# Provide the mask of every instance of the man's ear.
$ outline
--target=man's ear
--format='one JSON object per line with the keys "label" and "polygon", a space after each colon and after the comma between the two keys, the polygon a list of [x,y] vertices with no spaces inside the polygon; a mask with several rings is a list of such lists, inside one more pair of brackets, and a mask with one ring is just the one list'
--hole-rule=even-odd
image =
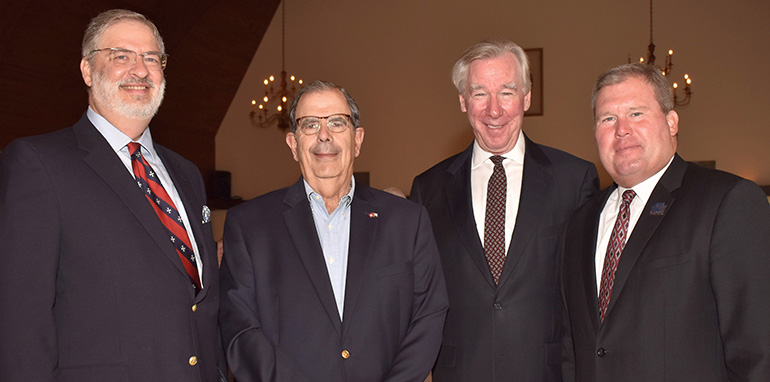
{"label": "man's ear", "polygon": [[295,161],[299,161],[297,154],[297,140],[295,134],[289,131],[286,135],[286,143],[289,147],[295,160]]}
{"label": "man's ear", "polygon": [[670,136],[676,136],[678,133],[678,124],[679,118],[678,113],[677,113],[673,110],[672,110],[667,113],[666,118],[667,123],[669,128]]}
{"label": "man's ear", "polygon": [[355,146],[354,157],[358,157],[359,155],[362,144],[364,137],[364,130],[363,128],[359,126],[359,127],[355,129],[355,137],[354,135],[355,142]]}
{"label": "man's ear", "polygon": [[463,113],[467,112],[466,101],[465,103],[465,98],[462,93],[458,95],[459,98],[460,108]]}
{"label": "man's ear", "polygon": [[88,60],[84,57],[81,60],[80,66],[81,74],[85,84],[90,88],[92,85],[92,69],[91,65]]}

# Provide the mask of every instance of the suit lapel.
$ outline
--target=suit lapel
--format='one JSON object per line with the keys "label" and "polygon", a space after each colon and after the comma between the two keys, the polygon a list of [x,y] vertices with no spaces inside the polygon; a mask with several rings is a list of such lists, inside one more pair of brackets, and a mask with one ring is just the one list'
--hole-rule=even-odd
{"label": "suit lapel", "polygon": [[[369,188],[357,184],[351,208],[350,231],[350,238],[344,309],[343,314],[343,336],[345,336],[350,327],[358,298],[364,285],[364,280],[367,276],[367,270],[370,258],[374,250],[373,245],[377,231],[379,219],[371,216],[372,211],[379,214],[385,212],[379,210],[369,202],[374,198]],[[369,280],[371,286],[372,280]]]}
{"label": "suit lapel", "polygon": [[[171,179],[184,207],[199,253],[203,266],[203,274],[204,288],[196,295],[196,300],[202,300],[206,295],[208,291],[207,285],[212,285],[213,278],[218,276],[218,265],[209,255],[214,247],[213,239],[208,233],[204,232],[202,225],[202,205],[198,202],[192,193],[197,187],[183,170],[181,164],[172,155],[168,155],[166,147],[155,144],[155,148]],[[179,267],[186,277],[189,277],[182,267]]]}
{"label": "suit lapel", "polygon": [[456,158],[454,162],[447,170],[450,174],[450,179],[446,185],[445,194],[454,225],[459,237],[479,271],[492,288],[496,288],[490,272],[488,263],[483,249],[483,245],[478,233],[472,206],[470,178],[472,150],[473,144]]}
{"label": "suit lapel", "polygon": [[288,189],[283,202],[289,206],[283,214],[291,239],[297,251],[299,257],[319,299],[338,335],[341,335],[341,322],[323,254],[313,218],[311,209],[305,193],[304,182],[302,178]]}
{"label": "suit lapel", "polygon": [[[675,158],[654,189],[639,218],[624,248],[619,261],[611,297],[607,312],[607,318],[611,315],[612,308],[621,297],[625,285],[634,267],[658,226],[674,203],[675,199],[671,192],[680,187],[687,165],[679,156],[675,154]],[[651,214],[652,206],[659,203],[665,204],[666,209],[663,214]]]}
{"label": "suit lapel", "polygon": [[[499,286],[503,285],[512,272],[527,247],[537,231],[543,205],[546,201],[552,180],[552,175],[549,170],[550,162],[540,148],[524,136],[526,146],[524,164],[523,168],[521,189],[515,228],[513,232],[500,280]],[[508,187],[515,187],[520,185],[508,185]]]}
{"label": "suit lapel", "polygon": [[580,261],[582,282],[583,282],[585,299],[587,303],[594,332],[598,331],[599,324],[598,309],[598,295],[596,273],[596,251],[600,214],[609,196],[617,187],[613,186],[603,191],[601,195],[594,198],[589,201],[589,208],[585,213],[586,216],[593,217],[589,224],[584,227],[583,235],[579,239],[581,244],[575,250],[581,257]]}
{"label": "suit lapel", "polygon": [[165,232],[165,229],[155,213],[139,190],[133,178],[107,142],[90,122],[85,114],[80,121],[72,128],[77,138],[79,148],[86,152],[83,159],[96,173],[117,195],[145,228],[149,235],[173,265],[184,275],[185,279],[189,278]]}

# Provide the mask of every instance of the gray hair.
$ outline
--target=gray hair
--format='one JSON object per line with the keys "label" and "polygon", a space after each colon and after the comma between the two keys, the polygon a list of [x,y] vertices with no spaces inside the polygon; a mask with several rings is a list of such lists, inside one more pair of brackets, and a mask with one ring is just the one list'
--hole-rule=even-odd
{"label": "gray hair", "polygon": [[293,100],[291,105],[289,114],[291,125],[291,132],[296,133],[297,126],[296,123],[296,110],[299,100],[304,94],[313,93],[330,90],[339,90],[344,96],[351,112],[351,121],[354,129],[360,127],[360,114],[358,106],[356,102],[348,92],[342,87],[331,82],[316,80],[305,85],[298,91]]}
{"label": "gray hair", "polygon": [[523,94],[527,94],[531,88],[531,81],[529,63],[526,53],[519,45],[507,40],[486,40],[469,47],[455,63],[452,70],[452,80],[459,93],[462,94],[466,91],[466,83],[468,79],[468,69],[471,63],[476,60],[485,60],[499,57],[511,52],[517,58],[519,65],[519,72],[521,76],[520,82],[522,87]]}
{"label": "gray hair", "polygon": [[[87,57],[94,50],[107,47],[100,47],[98,46],[105,31],[110,27],[122,21],[136,21],[145,24],[152,32],[158,44],[161,53],[165,53],[165,48],[163,40],[155,24],[143,15],[135,12],[123,9],[113,9],[101,13],[92,19],[85,31],[82,46],[82,57]],[[89,62],[92,63],[92,57],[89,57]]]}
{"label": "gray hair", "polygon": [[596,102],[600,91],[605,87],[621,83],[630,78],[638,78],[652,86],[658,103],[663,113],[665,114],[674,109],[674,106],[668,80],[657,66],[653,65],[638,63],[620,65],[605,72],[601,75],[597,79],[592,92],[592,109],[595,117],[596,111]]}

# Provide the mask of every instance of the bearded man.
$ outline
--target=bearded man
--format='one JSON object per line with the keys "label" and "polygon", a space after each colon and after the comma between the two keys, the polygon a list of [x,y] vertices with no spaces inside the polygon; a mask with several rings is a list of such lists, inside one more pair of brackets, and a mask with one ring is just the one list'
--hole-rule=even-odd
{"label": "bearded man", "polygon": [[219,353],[217,334],[218,284],[216,252],[202,178],[196,166],[175,153],[153,142],[148,125],[162,102],[165,87],[164,74],[167,57],[162,39],[155,25],[141,14],[124,10],[111,10],[94,17],[84,35],[80,68],[84,82],[89,88],[89,108],[74,126],[48,134],[16,140],[8,145],[0,158],[0,261],[0,358],[0,381],[217,381],[221,376],[216,365]]}

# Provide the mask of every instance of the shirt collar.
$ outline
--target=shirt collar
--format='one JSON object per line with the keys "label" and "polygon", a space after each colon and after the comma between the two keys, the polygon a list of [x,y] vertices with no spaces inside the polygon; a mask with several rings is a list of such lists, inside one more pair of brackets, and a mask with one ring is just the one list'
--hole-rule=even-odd
{"label": "shirt collar", "polygon": [[[118,129],[103,117],[97,113],[89,106],[86,114],[89,120],[106,140],[111,147],[116,153],[121,151],[129,143],[133,140]],[[140,143],[146,152],[142,155],[148,155],[152,158],[157,156],[153,143],[149,127],[148,127],[139,138],[136,142]]]}
{"label": "shirt collar", "polygon": [[[351,203],[354,194],[355,186],[355,180],[354,176],[351,176],[350,189],[348,193],[344,196],[341,199],[338,207],[347,207]],[[308,183],[303,177],[303,182],[307,198],[312,202],[313,198],[311,197],[318,194]]]}
{"label": "shirt collar", "polygon": [[[522,131],[520,129],[518,138],[514,147],[509,152],[501,154],[500,155],[506,158],[523,164],[525,153],[525,139]],[[490,158],[491,156],[496,155],[483,150],[479,145],[477,140],[474,139],[471,165],[471,169],[475,169]]]}
{"label": "shirt collar", "polygon": [[[665,172],[673,161],[674,156],[673,155],[665,166],[655,174],[642,182],[630,188],[631,189],[633,189],[637,197],[645,204],[650,197],[654,189],[658,183],[660,179]],[[621,200],[622,193],[629,189],[619,186],[618,186],[616,192],[617,192],[618,200]]]}

